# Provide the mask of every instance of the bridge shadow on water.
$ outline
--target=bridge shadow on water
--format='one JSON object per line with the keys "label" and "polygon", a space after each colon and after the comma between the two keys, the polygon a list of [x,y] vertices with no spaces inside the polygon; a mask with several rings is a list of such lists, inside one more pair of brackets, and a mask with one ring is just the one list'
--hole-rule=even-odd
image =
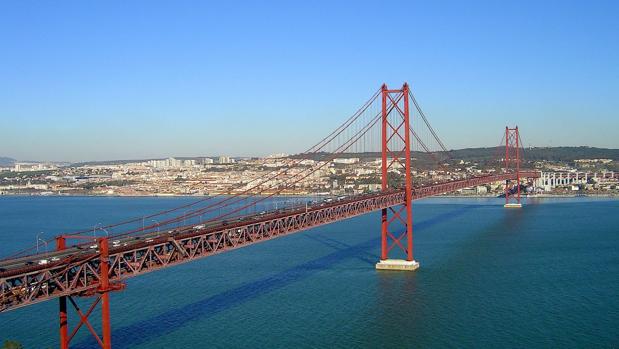
{"label": "bridge shadow on water", "polygon": [[[113,329],[112,336],[115,348],[131,348],[136,345],[142,344],[155,338],[164,336],[182,327],[189,322],[199,319],[207,319],[236,306],[299,281],[307,278],[320,271],[327,270],[336,264],[350,258],[357,258],[372,266],[377,262],[379,256],[372,253],[380,243],[380,237],[373,238],[354,245],[349,245],[329,237],[308,233],[306,237],[322,243],[335,250],[330,254],[295,266],[271,276],[247,283],[201,300],[165,312],[158,315],[141,320],[131,325]],[[414,224],[415,231],[420,231],[440,223],[460,216],[473,209],[484,205],[465,205],[453,210]],[[75,348],[82,349],[98,347],[94,340],[90,337],[77,344]]]}

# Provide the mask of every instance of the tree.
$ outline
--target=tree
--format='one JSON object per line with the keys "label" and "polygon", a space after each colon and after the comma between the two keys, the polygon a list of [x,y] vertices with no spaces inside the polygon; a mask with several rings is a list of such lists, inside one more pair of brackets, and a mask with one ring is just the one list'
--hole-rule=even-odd
{"label": "tree", "polygon": [[5,340],[3,345],[0,349],[24,349],[23,344],[22,346],[19,342],[10,340]]}

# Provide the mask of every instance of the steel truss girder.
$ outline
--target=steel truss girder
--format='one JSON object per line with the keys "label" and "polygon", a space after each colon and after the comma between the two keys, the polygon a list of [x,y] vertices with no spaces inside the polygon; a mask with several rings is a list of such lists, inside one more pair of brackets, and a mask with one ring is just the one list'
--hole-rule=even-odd
{"label": "steel truss girder", "polygon": [[[208,231],[193,230],[187,233],[171,236],[157,238],[150,242],[143,242],[122,248],[109,248],[109,281],[112,285],[121,283],[125,279],[242,247],[371,212],[403,204],[405,200],[405,190],[398,190],[369,194],[315,207],[261,219],[257,216],[256,221],[235,223]],[[0,273],[0,312],[10,310],[63,296],[91,295],[96,292],[100,282],[100,266],[99,255],[93,252],[92,255],[83,256],[78,259],[58,264],[32,266],[26,270],[11,273],[7,272]],[[518,178],[515,172],[496,175],[477,177],[433,185],[412,188],[412,201],[479,185]],[[521,172],[520,177],[539,178],[539,172]]]}

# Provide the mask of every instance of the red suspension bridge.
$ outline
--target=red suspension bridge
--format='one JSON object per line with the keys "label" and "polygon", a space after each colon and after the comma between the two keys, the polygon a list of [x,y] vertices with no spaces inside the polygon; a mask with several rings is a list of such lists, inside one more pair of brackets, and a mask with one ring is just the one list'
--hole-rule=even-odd
{"label": "red suspension bridge", "polygon": [[[504,182],[506,207],[520,207],[520,187],[523,180],[540,177],[538,172],[520,169],[522,156],[519,128],[505,128],[503,150],[494,161],[498,169],[473,175],[437,169],[443,167],[449,152],[428,121],[408,86],[404,84],[400,89],[389,89],[385,84],[355,113],[331,133],[305,152],[284,159],[281,167],[230,189],[233,195],[210,196],[180,207],[109,225],[60,234],[55,238],[56,250],[50,253],[37,253],[30,248],[0,261],[0,313],[41,302],[58,299],[60,347],[66,349],[77,332],[84,327],[91,333],[102,348],[111,348],[110,292],[123,290],[128,278],[327,224],[375,211],[381,211],[381,256],[376,269],[413,270],[419,266],[414,259],[412,204],[414,200],[496,182]],[[374,154],[377,159],[375,176],[380,182],[380,190],[360,194],[315,200],[307,199],[273,209],[255,210],[274,198],[293,189],[304,188],[313,176],[330,172],[335,159],[352,154]],[[102,335],[96,332],[89,317],[100,304]],[[68,325],[69,305],[73,307],[80,321],[72,330]],[[81,309],[76,301],[77,297],[91,297],[95,300],[86,310]],[[431,177],[420,175],[421,168],[443,175]],[[154,224],[145,225],[146,219]]]}

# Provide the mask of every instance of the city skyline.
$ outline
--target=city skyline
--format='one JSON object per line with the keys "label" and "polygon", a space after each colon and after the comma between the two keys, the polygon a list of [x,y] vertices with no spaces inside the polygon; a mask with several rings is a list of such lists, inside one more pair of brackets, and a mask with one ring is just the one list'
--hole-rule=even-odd
{"label": "city skyline", "polygon": [[[180,156],[174,155],[167,155],[155,157],[141,158],[124,158],[75,161],[40,160],[20,159],[4,156],[0,156],[0,169],[4,169],[11,168],[18,164],[26,165],[45,164],[77,165],[82,164],[103,164],[141,162],[185,160],[212,163],[220,163],[222,158],[235,161],[237,160],[260,159],[283,158],[292,157],[303,154],[303,152],[291,154],[283,153],[276,153],[252,156],[244,155],[237,155],[231,156],[227,154],[189,155]],[[590,149],[592,153],[580,155],[581,159],[598,160],[604,160],[614,155],[605,152],[609,151],[612,152],[619,151],[617,148],[608,148],[584,146],[568,146],[546,147],[525,147],[521,149],[536,150],[541,150],[545,149],[565,151],[567,149]],[[459,152],[471,150],[481,150],[486,149],[501,148],[501,144],[493,147],[477,147],[454,149],[449,149],[449,152]],[[364,153],[368,154],[373,152],[361,152],[359,153],[351,152],[349,153],[342,153],[339,158],[354,158]],[[439,153],[442,151],[438,150],[434,153]]]}
{"label": "city skyline", "polygon": [[526,146],[588,146],[619,148],[616,132],[619,122],[616,116],[619,69],[615,63],[619,51],[615,36],[618,25],[614,19],[618,5],[612,2],[543,4],[533,2],[510,4],[444,2],[440,4],[403,3],[381,7],[360,3],[331,4],[329,12],[317,5],[247,3],[239,8],[224,4],[185,3],[174,7],[134,4],[0,4],[0,39],[5,49],[0,61],[0,74],[6,87],[0,91],[1,114],[0,155],[30,161],[85,161],[177,157],[202,155],[263,156],[274,153],[298,153],[311,146],[384,83],[396,87],[408,80],[422,107],[450,149],[499,145],[501,127],[519,123],[527,137],[523,140]]}

